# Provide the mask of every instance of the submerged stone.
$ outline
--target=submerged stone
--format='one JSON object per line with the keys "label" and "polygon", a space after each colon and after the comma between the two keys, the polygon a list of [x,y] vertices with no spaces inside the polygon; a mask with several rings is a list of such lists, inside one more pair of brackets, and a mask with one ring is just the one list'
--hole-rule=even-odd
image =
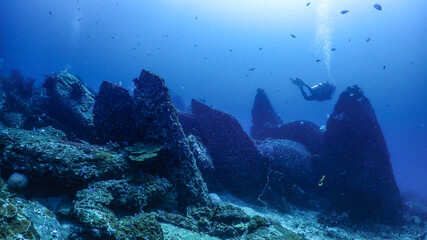
{"label": "submerged stone", "polygon": [[[261,199],[270,203],[279,210],[287,211],[286,201],[298,206],[307,206],[310,199],[313,199],[314,191],[317,186],[316,172],[315,165],[311,154],[305,146],[299,143],[290,140],[274,139],[267,139],[260,144],[259,148],[264,157],[269,159],[271,171],[269,175],[269,182]],[[281,201],[283,197],[285,201]]]}
{"label": "submerged stone", "polygon": [[250,131],[252,138],[257,139],[263,138],[262,133],[265,128],[269,128],[274,127],[281,124],[283,122],[280,118],[275,112],[264,90],[259,88],[258,87],[254,102],[251,114],[252,114],[252,120],[253,124]]}
{"label": "submerged stone", "polygon": [[335,207],[340,210],[349,212],[352,220],[372,220],[392,224],[398,223],[401,218],[401,200],[394,176],[386,143],[372,106],[359,87],[355,85],[346,89],[340,96],[332,114],[328,119],[324,142],[322,145],[319,166],[324,176],[324,187],[328,198],[332,199]]}
{"label": "submerged stone", "polygon": [[200,137],[211,155],[215,169],[217,179],[221,182],[224,187],[233,194],[248,199],[256,200],[266,182],[267,172],[267,164],[262,157],[255,144],[245,131],[242,128],[238,121],[231,115],[210,107],[202,102],[196,100],[192,100],[192,111],[197,120],[199,127]]}
{"label": "submerged stone", "polygon": [[79,78],[67,72],[59,72],[47,76],[43,85],[46,91],[48,97],[46,103],[45,110],[55,119],[62,123],[64,131],[71,131],[79,137],[86,139],[92,138],[93,124],[93,110],[95,102],[93,95]]}
{"label": "submerged stone", "polygon": [[17,171],[26,175],[31,179],[28,191],[50,191],[57,194],[80,186],[96,180],[103,180],[122,176],[130,168],[125,158],[121,155],[104,147],[67,141],[65,135],[62,131],[50,127],[34,130],[26,130],[10,128],[3,129],[0,133],[0,151],[4,157],[0,160],[2,171],[5,173],[10,174]]}
{"label": "submerged stone", "polygon": [[173,105],[167,88],[163,79],[143,69],[139,77],[133,80],[135,84],[134,97],[133,112],[136,125],[136,136],[138,140],[144,143],[163,147],[164,151],[158,156],[157,167],[155,167],[156,173],[167,178],[173,184],[177,187],[180,203],[180,207],[184,208],[188,205],[202,206],[209,204],[209,199],[207,193],[207,189],[200,172],[197,168],[195,159],[191,151],[186,137],[179,122],[177,111]]}
{"label": "submerged stone", "polygon": [[128,91],[128,90],[114,83],[104,81],[101,85],[99,92],[95,98],[94,113],[94,124],[97,131],[97,137],[103,142],[113,141],[114,142],[126,142],[131,143],[135,141],[135,122],[132,114],[133,104],[133,100]]}
{"label": "submerged stone", "polygon": [[268,138],[279,139],[286,139],[295,141],[301,143],[309,149],[311,153],[316,154],[318,152],[323,140],[323,134],[319,126],[311,122],[307,121],[292,121],[277,126],[269,127],[265,127],[258,135],[256,139],[263,140]]}

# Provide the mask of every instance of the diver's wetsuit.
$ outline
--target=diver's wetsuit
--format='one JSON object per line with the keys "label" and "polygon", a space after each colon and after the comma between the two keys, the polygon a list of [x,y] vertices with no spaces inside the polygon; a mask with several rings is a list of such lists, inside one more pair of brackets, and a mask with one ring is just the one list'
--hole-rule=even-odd
{"label": "diver's wetsuit", "polygon": [[[291,79],[291,81],[299,87],[303,96],[305,100],[313,100],[322,101],[331,99],[333,94],[335,90],[335,86],[327,82],[321,82],[311,87],[302,80],[298,78]],[[303,87],[306,87],[309,91],[311,95],[309,95],[304,91]]]}
{"label": "diver's wetsuit", "polygon": [[[319,88],[318,84],[312,87],[311,87],[306,84],[303,85],[303,86],[299,86],[300,89],[303,96],[305,100],[317,100],[316,95],[318,95],[319,90],[314,90]],[[309,91],[311,95],[310,96],[305,92],[303,88],[305,85]]]}

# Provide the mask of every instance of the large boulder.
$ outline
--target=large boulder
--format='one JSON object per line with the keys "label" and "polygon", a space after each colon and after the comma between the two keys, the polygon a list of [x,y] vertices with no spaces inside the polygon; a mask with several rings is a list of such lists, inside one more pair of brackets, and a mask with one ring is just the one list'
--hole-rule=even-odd
{"label": "large boulder", "polygon": [[[279,209],[286,210],[286,202],[290,202],[299,206],[308,206],[308,201],[315,191],[317,186],[317,180],[315,174],[315,167],[312,156],[306,147],[300,143],[289,140],[275,139],[267,139],[260,144],[259,148],[264,157],[268,159],[270,163],[270,170],[268,186],[261,198],[275,204]],[[280,204],[280,200],[283,196],[285,198],[282,204]]]}
{"label": "large boulder", "polygon": [[317,125],[308,121],[295,121],[283,123],[279,116],[275,112],[264,90],[262,89],[257,89],[257,92],[252,110],[252,118],[253,124],[250,131],[252,139],[263,140],[268,138],[279,139],[289,139],[303,144],[313,153],[317,153],[323,140],[323,133]]}
{"label": "large boulder", "polygon": [[314,154],[318,153],[320,147],[323,140],[323,133],[317,125],[309,121],[292,121],[277,126],[267,127],[260,131],[257,137],[260,140],[264,140],[268,138],[279,139],[286,139],[295,141],[303,144]]}
{"label": "large boulder", "polygon": [[134,142],[135,124],[132,112],[133,106],[133,100],[128,91],[128,90],[114,83],[104,81],[101,85],[99,92],[95,98],[94,115],[94,124],[97,131],[97,137],[103,142],[113,141],[114,142],[127,142],[129,143]]}
{"label": "large boulder", "polygon": [[281,124],[283,122],[280,118],[275,112],[264,90],[259,88],[258,87],[254,102],[251,114],[252,114],[252,118],[253,124],[250,130],[251,137],[255,139],[261,139],[259,138],[265,139],[262,134],[264,129],[276,126]]}
{"label": "large boulder", "polygon": [[156,219],[155,214],[144,212],[147,208],[160,205],[164,198],[167,198],[172,188],[171,184],[163,178],[159,179],[147,175],[142,177],[142,183],[134,184],[128,180],[115,180],[103,181],[90,184],[88,188],[77,192],[73,211],[77,220],[89,234],[92,239],[151,239],[160,240],[164,239],[162,230],[160,225]]}
{"label": "large boulder", "polygon": [[332,114],[328,120],[323,144],[321,150],[320,168],[324,177],[324,185],[327,196],[332,199],[335,207],[340,210],[349,212],[352,220],[365,220],[369,219],[391,224],[399,222],[401,214],[401,198],[395,180],[389,154],[383,134],[377,120],[374,110],[360,88],[356,85],[346,89],[340,96]]}
{"label": "large boulder", "polygon": [[245,198],[252,199],[256,199],[261,192],[267,180],[268,165],[252,140],[242,128],[238,121],[232,116],[219,110],[214,109],[203,103],[196,100],[192,100],[192,111],[196,118],[199,126],[198,130],[201,138],[212,158],[215,169],[216,176],[225,188],[235,195]]}
{"label": "large boulder", "polygon": [[173,105],[167,88],[163,79],[143,69],[139,77],[133,80],[135,84],[134,97],[133,112],[136,125],[136,137],[140,141],[162,147],[163,149],[158,155],[156,171],[161,177],[166,177],[177,189],[180,208],[184,209],[187,205],[202,206],[210,203],[207,193],[207,187],[196,165],[195,159],[191,151],[186,137],[179,122],[177,111]]}
{"label": "large boulder", "polygon": [[78,137],[86,139],[90,138],[92,136],[93,126],[93,110],[95,102],[94,96],[79,78],[67,72],[61,72],[48,75],[47,76],[43,85],[46,90],[47,95],[46,110],[52,117],[62,123],[66,129],[62,129],[67,132],[70,131],[77,135]]}
{"label": "large boulder", "polygon": [[94,145],[71,142],[67,141],[65,134],[61,131],[49,127],[35,130],[25,130],[13,128],[6,128],[0,131],[0,150],[1,158],[0,165],[4,176],[8,176],[12,173],[17,172],[27,175],[29,179],[29,184],[28,191],[45,192],[49,194],[60,194],[70,190],[75,190],[93,181],[117,178],[129,171],[129,165],[125,158],[120,154],[107,148]]}

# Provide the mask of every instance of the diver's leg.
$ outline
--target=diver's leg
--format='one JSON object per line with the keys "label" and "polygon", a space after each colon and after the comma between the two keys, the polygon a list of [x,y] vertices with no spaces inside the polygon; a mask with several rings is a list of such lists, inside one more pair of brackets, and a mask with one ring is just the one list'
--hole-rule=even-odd
{"label": "diver's leg", "polygon": [[304,90],[302,86],[301,85],[300,89],[303,96],[305,100],[309,100],[309,98],[305,91]]}

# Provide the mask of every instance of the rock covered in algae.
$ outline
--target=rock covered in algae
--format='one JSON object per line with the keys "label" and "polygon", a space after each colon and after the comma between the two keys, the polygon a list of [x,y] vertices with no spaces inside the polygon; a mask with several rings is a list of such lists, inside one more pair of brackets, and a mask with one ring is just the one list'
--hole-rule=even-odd
{"label": "rock covered in algae", "polygon": [[298,206],[306,206],[311,195],[312,198],[315,188],[318,188],[318,179],[316,179],[316,169],[310,152],[303,144],[289,140],[281,139],[265,139],[259,146],[259,148],[264,157],[268,159],[271,171],[269,175],[269,180],[264,193],[260,198],[265,201],[270,202],[272,207],[285,211],[289,210],[287,207],[286,202],[290,202]]}
{"label": "rock covered in algae", "polygon": [[196,160],[196,164],[198,168],[202,174],[203,178],[207,185],[210,192],[214,192],[218,190],[222,190],[223,188],[219,183],[215,175],[215,168],[213,164],[213,161],[207,149],[202,142],[201,139],[193,135],[189,135],[188,138],[190,148]]}
{"label": "rock covered in algae", "polygon": [[62,123],[64,127],[69,128],[63,130],[69,130],[81,138],[90,138],[93,130],[93,110],[95,102],[94,96],[87,88],[81,80],[72,74],[65,72],[58,72],[47,76],[43,85],[46,91],[48,97],[46,103],[45,110],[55,119]]}
{"label": "rock covered in algae", "polygon": [[324,142],[322,146],[319,168],[323,171],[320,175],[325,175],[324,184],[327,196],[332,199],[336,208],[342,211],[349,211],[352,220],[371,220],[393,224],[401,221],[401,200],[398,187],[395,180],[388,150],[382,131],[370,102],[364,95],[361,89],[356,85],[346,89],[340,96],[332,114],[328,119]]}
{"label": "rock covered in algae", "polygon": [[155,206],[158,206],[172,189],[171,184],[164,178],[158,179],[146,176],[141,183],[134,184],[126,180],[113,180],[97,182],[89,185],[87,189],[82,190],[77,193],[73,211],[77,219],[91,236],[95,238],[120,239],[150,239],[163,239],[163,233],[159,224],[156,219],[156,215],[152,213],[145,213],[144,209]]}
{"label": "rock covered in algae", "polygon": [[207,194],[207,189],[200,172],[197,168],[195,159],[191,151],[186,137],[179,122],[177,111],[173,105],[167,88],[163,79],[143,69],[139,77],[134,80],[135,86],[133,111],[136,124],[137,139],[142,142],[163,147],[164,151],[158,157],[157,165],[158,163],[157,173],[162,176],[166,177],[169,181],[177,187],[178,196],[180,203],[180,208],[184,209],[188,205],[192,205],[201,206],[210,204]]}
{"label": "rock covered in algae", "polygon": [[268,127],[263,128],[265,129],[260,130],[258,136],[254,138],[261,140],[264,140],[268,138],[277,139],[286,139],[295,141],[305,145],[309,149],[311,153],[316,154],[318,153],[323,140],[323,134],[319,126],[309,121],[294,121],[290,122],[287,122],[276,126]]}
{"label": "rock covered in algae", "polygon": [[122,155],[103,147],[94,145],[71,142],[67,141],[63,132],[50,127],[34,130],[26,130],[10,128],[6,128],[0,131],[0,150],[3,155],[1,161],[2,171],[6,172],[10,174],[17,171],[26,174],[30,180],[29,183],[32,186],[44,186],[42,190],[58,193],[65,191],[69,188],[74,189],[93,181],[109,179],[121,176],[128,168],[128,163]]}
{"label": "rock covered in algae", "polygon": [[245,198],[254,200],[261,192],[267,178],[267,164],[254,143],[235,118],[231,115],[210,107],[202,102],[196,100],[192,100],[192,111],[199,125],[199,132],[202,140],[211,155],[215,169],[216,176],[223,186],[233,194]]}
{"label": "rock covered in algae", "polygon": [[67,239],[69,233],[60,226],[54,214],[45,207],[37,202],[22,199],[8,192],[0,179],[0,239],[10,240],[19,239]]}
{"label": "rock covered in algae", "polygon": [[135,141],[135,123],[132,112],[133,106],[133,100],[128,91],[128,90],[121,86],[113,83],[104,81],[101,85],[98,93],[95,98],[94,113],[94,124],[98,134],[97,137],[101,139],[101,141],[106,142],[110,141],[117,142],[123,142],[125,141],[129,143]]}
{"label": "rock covered in algae", "polygon": [[268,220],[260,221],[264,223],[256,224],[255,222],[259,221],[260,216],[252,217],[249,216],[241,209],[232,205],[219,205],[213,208],[205,207],[189,207],[187,210],[187,216],[179,215],[162,211],[159,211],[158,215],[159,221],[171,224],[183,228],[194,231],[205,233],[212,236],[228,239],[238,237],[245,233],[254,232],[263,227],[269,226]]}

